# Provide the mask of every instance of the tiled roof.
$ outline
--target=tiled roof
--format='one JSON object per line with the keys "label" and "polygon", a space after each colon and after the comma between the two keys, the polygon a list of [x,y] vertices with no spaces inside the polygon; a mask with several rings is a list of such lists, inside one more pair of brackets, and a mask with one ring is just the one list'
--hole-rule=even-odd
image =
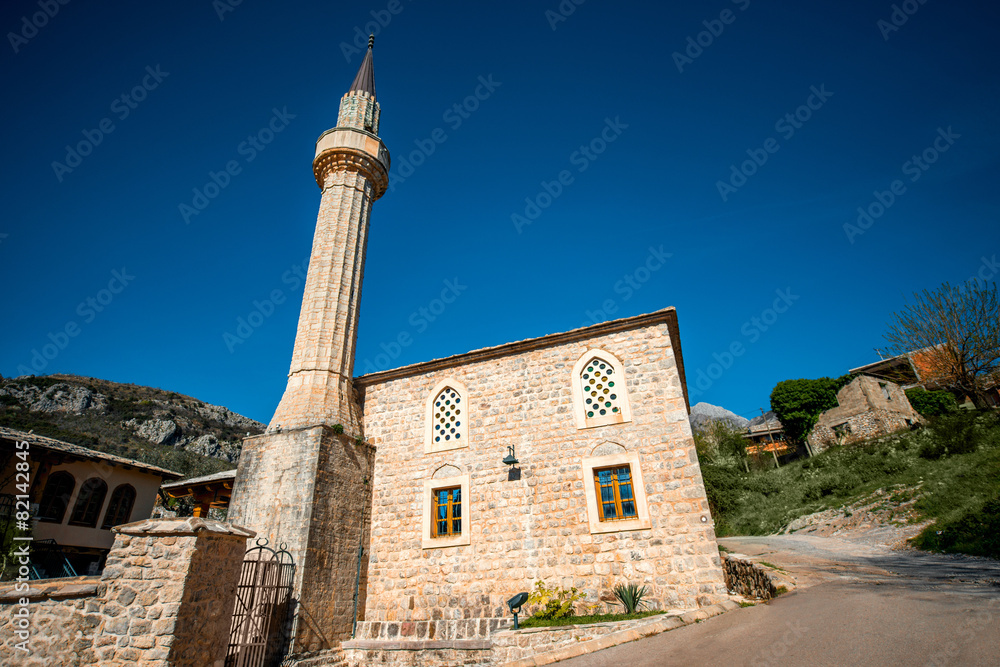
{"label": "tiled roof", "polygon": [[0,439],[14,441],[27,441],[31,448],[37,448],[60,452],[83,459],[104,461],[115,465],[126,466],[161,476],[165,478],[176,479],[184,476],[180,473],[131,459],[89,449],[81,446],[30,433],[4,427],[0,427]]}

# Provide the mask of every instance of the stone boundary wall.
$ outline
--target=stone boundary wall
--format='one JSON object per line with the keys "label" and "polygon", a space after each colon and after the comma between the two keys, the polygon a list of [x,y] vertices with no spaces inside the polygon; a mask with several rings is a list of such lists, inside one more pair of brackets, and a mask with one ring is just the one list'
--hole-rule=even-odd
{"label": "stone boundary wall", "polygon": [[488,639],[493,633],[506,628],[512,624],[512,618],[486,618],[455,620],[417,621],[377,621],[359,622],[355,636],[351,643],[361,640],[445,640]]}
{"label": "stone boundary wall", "polygon": [[596,623],[581,625],[530,628],[514,631],[509,629],[493,635],[493,659],[495,664],[501,665],[514,661],[527,658],[537,654],[557,649],[564,645],[592,640],[617,632],[645,625],[655,620],[661,620],[669,616],[663,615],[627,621]]}
{"label": "stone boundary wall", "polygon": [[[9,581],[0,585],[0,664],[30,667],[46,667],[50,665],[73,667],[96,664],[93,647],[95,633],[102,620],[97,595],[100,579],[97,575],[53,580],[38,580],[27,582],[28,590],[17,590],[24,585]],[[20,607],[17,602],[23,598],[29,601],[30,644],[31,654],[14,648],[21,640],[15,633],[19,618],[16,614]]]}
{"label": "stone boundary wall", "polygon": [[721,555],[726,584],[729,590],[749,598],[765,600],[771,599],[777,595],[777,589],[770,575],[762,568],[746,557],[738,554],[732,554],[722,553]]}
{"label": "stone boundary wall", "polygon": [[[110,667],[123,667],[139,664],[149,667],[204,667],[224,660],[246,540],[254,534],[216,521],[192,518],[143,521],[115,527],[116,538],[102,576],[0,584],[0,628],[5,632],[0,647],[0,664],[32,667],[100,665]],[[22,623],[22,597],[28,600],[27,628],[30,633],[26,652],[14,647],[22,639],[13,633]],[[18,589],[29,583],[27,591]]]}

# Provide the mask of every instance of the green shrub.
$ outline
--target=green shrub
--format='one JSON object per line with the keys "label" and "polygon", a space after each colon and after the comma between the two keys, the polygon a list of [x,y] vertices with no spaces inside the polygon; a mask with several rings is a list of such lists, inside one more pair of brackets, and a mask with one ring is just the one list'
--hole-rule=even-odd
{"label": "green shrub", "polygon": [[761,494],[766,497],[776,495],[782,492],[783,486],[774,475],[765,473],[752,475],[746,482],[746,487],[749,491]]}
{"label": "green shrub", "polygon": [[576,588],[566,589],[559,587],[549,589],[541,580],[535,583],[535,589],[530,593],[527,604],[532,605],[540,605],[539,609],[532,614],[531,618],[541,620],[559,619],[574,616],[575,612],[574,606],[577,601],[582,599],[586,596]]}
{"label": "green shrub", "polygon": [[731,512],[735,512],[740,506],[740,495],[745,489],[743,478],[740,474],[728,468],[707,465],[702,467],[702,473],[709,505],[711,512],[718,522],[719,517]]}
{"label": "green shrub", "polygon": [[963,553],[997,559],[1000,558],[1000,497],[996,497],[986,503],[980,508],[969,511],[957,520],[942,525],[938,524],[932,525],[925,529],[914,541],[918,547],[926,550]]}
{"label": "green shrub", "polygon": [[780,381],[772,391],[770,397],[771,408],[783,426],[786,437],[793,443],[803,443],[821,414],[825,411],[838,405],[837,392],[855,377],[851,375],[846,375],[839,378],[800,379]]}
{"label": "green shrub", "polygon": [[984,429],[979,428],[976,413],[958,412],[938,417],[932,422],[929,429],[930,439],[922,445],[919,451],[920,456],[927,459],[939,459],[943,457],[969,453],[976,451],[985,439]]}
{"label": "green shrub", "polygon": [[905,391],[906,396],[915,410],[925,417],[930,418],[954,412],[959,408],[953,395],[946,391],[928,391],[921,387],[915,387]]}
{"label": "green shrub", "polygon": [[647,592],[647,586],[640,587],[638,584],[630,583],[628,584],[618,584],[613,588],[613,592],[619,603],[623,606],[625,614],[635,614],[640,607],[648,603],[643,599]]}

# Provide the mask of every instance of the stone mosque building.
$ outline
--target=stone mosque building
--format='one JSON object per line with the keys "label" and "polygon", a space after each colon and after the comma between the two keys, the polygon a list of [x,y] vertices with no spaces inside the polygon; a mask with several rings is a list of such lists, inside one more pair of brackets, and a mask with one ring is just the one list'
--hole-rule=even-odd
{"label": "stone mosque building", "polygon": [[294,664],[416,663],[419,649],[443,651],[455,662],[468,661],[509,614],[505,601],[541,580],[549,586],[576,587],[587,596],[582,605],[604,605],[614,584],[632,582],[648,586],[652,607],[689,610],[719,601],[726,588],[688,417],[689,409],[677,317],[674,308],[361,376],[352,376],[371,207],[387,190],[390,157],[380,136],[371,42],[357,75],[341,102],[336,126],[319,137],[312,168],[322,194],[287,387],[266,433],[245,440],[228,520],[287,546],[297,565],[293,592],[296,608],[289,652]]}

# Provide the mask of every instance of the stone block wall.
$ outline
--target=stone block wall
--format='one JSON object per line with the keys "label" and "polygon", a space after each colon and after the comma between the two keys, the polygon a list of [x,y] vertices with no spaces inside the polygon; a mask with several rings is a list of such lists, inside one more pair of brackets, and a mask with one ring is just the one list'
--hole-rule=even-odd
{"label": "stone block wall", "polygon": [[[367,548],[374,449],[346,434],[336,434],[330,425],[310,428],[268,433],[247,439],[244,444],[228,517],[231,521],[248,527],[275,545],[285,544],[296,565],[293,593],[296,610],[290,653],[297,654],[334,649],[351,634],[353,622],[353,600],[358,574],[358,549],[363,544]],[[359,618],[364,618],[367,562],[363,559],[358,606]]]}
{"label": "stone block wall", "polygon": [[[816,452],[837,444],[848,444],[887,434],[924,420],[912,407],[902,388],[897,384],[869,376],[859,376],[837,393],[838,406],[822,413],[808,438],[811,445]],[[835,427],[845,423],[851,431],[842,437],[837,434]]]}
{"label": "stone block wall", "polygon": [[726,583],[729,590],[749,598],[768,600],[774,597],[777,593],[777,589],[770,575],[762,568],[747,558],[736,554],[722,554],[722,560]]}
{"label": "stone block wall", "polygon": [[29,653],[18,651],[6,634],[0,652],[5,664],[24,665],[98,665],[121,667],[141,664],[150,667],[190,667],[221,666],[228,642],[236,589],[247,538],[254,534],[218,522],[194,518],[152,520],[115,527],[116,537],[103,576],[33,582],[26,593],[15,583],[0,587],[0,628],[9,629],[18,622],[21,596],[28,598]]}
{"label": "stone block wall", "polygon": [[[48,667],[52,665],[75,667],[97,664],[93,645],[96,632],[103,620],[97,595],[100,577],[96,576],[34,581],[20,584],[7,582],[0,584],[0,664],[30,667]],[[25,646],[29,651],[16,649],[16,645],[25,640],[16,634],[17,629],[26,629],[30,634]],[[18,615],[21,599],[28,600],[28,616]]]}
{"label": "stone block wall", "polygon": [[[649,586],[651,603],[660,608],[691,609],[726,592],[714,534],[688,420],[674,312],[667,311],[358,378],[355,383],[363,393],[364,432],[376,450],[366,617],[368,621],[423,621],[506,616],[505,600],[541,580],[552,586],[578,587],[593,604],[617,582],[636,582]],[[638,455],[649,510],[650,528],[623,532],[591,533],[585,489],[584,457],[620,449]],[[578,430],[573,413],[572,369],[583,354],[593,348],[609,351],[623,362],[633,421]],[[470,476],[470,495],[462,509],[471,544],[444,548],[424,548],[421,531],[424,506],[423,484],[443,466]],[[468,447],[430,454],[424,452],[427,396],[438,383],[452,377],[467,388]],[[509,479],[509,468],[501,463],[509,445],[515,445],[521,478]]]}

